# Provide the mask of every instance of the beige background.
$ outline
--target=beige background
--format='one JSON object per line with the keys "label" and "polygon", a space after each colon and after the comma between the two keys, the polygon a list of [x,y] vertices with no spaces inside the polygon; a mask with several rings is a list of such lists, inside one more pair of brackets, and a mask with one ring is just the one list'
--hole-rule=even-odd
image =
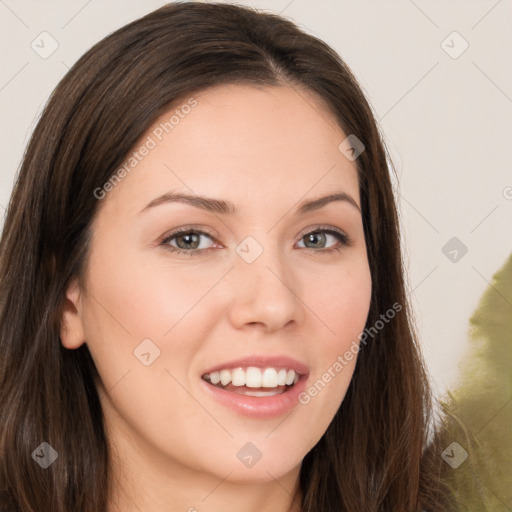
{"label": "beige background", "polygon": [[[357,75],[368,96],[392,154],[399,177],[397,193],[404,231],[404,249],[409,269],[409,281],[425,356],[440,395],[457,383],[459,365],[469,346],[467,339],[468,320],[483,293],[512,250],[512,174],[509,151],[512,140],[512,75],[511,58],[512,38],[512,1],[504,0],[461,2],[415,0],[365,1],[260,0],[238,2],[285,15],[335,48]],[[166,3],[162,1],[78,0],[45,1],[0,0],[0,107],[1,111],[0,138],[2,162],[0,173],[0,214],[4,213],[12,187],[13,180],[29,136],[47,98],[67,69],[93,44],[116,29]],[[46,30],[59,45],[55,52],[44,60],[32,48]],[[449,260],[441,250],[454,235],[469,249],[456,263]],[[468,44],[463,54],[457,55]]]}

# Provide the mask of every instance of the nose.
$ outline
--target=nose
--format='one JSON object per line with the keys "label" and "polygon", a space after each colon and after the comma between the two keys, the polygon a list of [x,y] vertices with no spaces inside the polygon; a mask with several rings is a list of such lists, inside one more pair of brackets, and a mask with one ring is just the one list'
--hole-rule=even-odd
{"label": "nose", "polygon": [[304,303],[301,299],[302,290],[300,281],[290,266],[276,250],[265,248],[260,256],[254,261],[250,263],[237,256],[234,264],[234,268],[229,275],[229,285],[231,289],[229,309],[229,315],[232,325],[238,329],[255,328],[270,332],[302,323],[304,315]]}

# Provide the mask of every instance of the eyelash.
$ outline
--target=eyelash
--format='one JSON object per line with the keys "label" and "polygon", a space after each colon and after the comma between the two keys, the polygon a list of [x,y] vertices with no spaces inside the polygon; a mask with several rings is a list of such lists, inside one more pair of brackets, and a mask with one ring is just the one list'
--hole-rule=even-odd
{"label": "eyelash", "polygon": [[[191,256],[204,255],[215,249],[214,248],[186,250],[177,248],[172,246],[167,243],[171,240],[182,234],[194,234],[205,235],[214,241],[214,237],[208,232],[196,229],[186,228],[181,228],[163,239],[160,244],[173,253]],[[332,248],[315,250],[317,249],[305,248],[313,252],[330,253],[339,252],[343,249],[353,245],[353,240],[343,232],[329,226],[320,226],[300,237],[299,241],[311,234],[323,233],[331,235],[338,239],[340,243]]]}

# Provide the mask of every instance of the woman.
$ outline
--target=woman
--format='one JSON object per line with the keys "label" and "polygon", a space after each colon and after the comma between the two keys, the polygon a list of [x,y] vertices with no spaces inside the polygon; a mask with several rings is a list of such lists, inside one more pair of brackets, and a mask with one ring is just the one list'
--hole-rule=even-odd
{"label": "woman", "polygon": [[398,222],[384,147],[368,104],[351,72],[332,49],[282,18],[238,6],[186,2],[167,5],[111,34],[86,53],[57,86],[31,138],[10,202],[0,247],[1,310],[0,314],[1,511],[230,511],[445,511],[451,506],[439,474],[442,463],[433,433],[431,395],[415,336],[404,286]]}

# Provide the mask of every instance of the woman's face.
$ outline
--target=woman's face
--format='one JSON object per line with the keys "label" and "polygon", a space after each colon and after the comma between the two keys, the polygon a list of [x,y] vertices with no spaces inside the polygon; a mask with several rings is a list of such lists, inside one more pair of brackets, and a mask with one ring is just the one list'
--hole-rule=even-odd
{"label": "woman's face", "polygon": [[[219,86],[188,98],[161,117],[141,139],[123,172],[100,192],[83,290],[71,285],[67,296],[77,309],[76,316],[68,311],[61,338],[65,347],[74,348],[86,341],[102,380],[98,384],[110,435],[127,463],[143,467],[157,466],[168,473],[190,470],[228,480],[262,482],[297,471],[305,455],[320,440],[345,396],[357,359],[343,356],[348,351],[354,354],[369,311],[371,288],[355,162],[338,149],[348,134],[343,133],[325,107],[309,92],[288,87]],[[307,203],[339,193],[338,200]],[[191,198],[170,200],[173,195]]]}

